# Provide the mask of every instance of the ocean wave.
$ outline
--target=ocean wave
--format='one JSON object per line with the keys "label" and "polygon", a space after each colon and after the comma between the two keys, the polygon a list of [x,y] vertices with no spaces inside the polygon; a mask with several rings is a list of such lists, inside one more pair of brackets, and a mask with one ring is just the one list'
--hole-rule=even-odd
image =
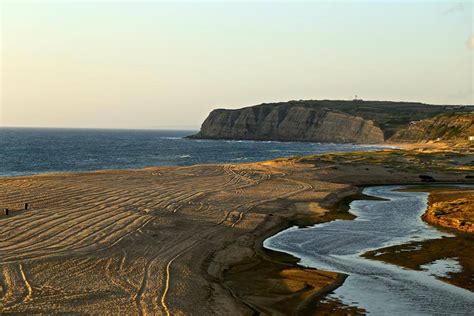
{"label": "ocean wave", "polygon": [[[295,155],[304,155],[328,152],[361,150],[365,151],[376,150],[385,146],[374,145],[362,146],[315,143],[243,140],[198,140],[184,138],[183,133],[172,134],[153,131],[139,132],[126,130],[107,132],[102,130],[94,131],[59,130],[41,129],[16,129],[8,131],[8,137],[1,137],[5,130],[0,130],[0,176],[32,174],[47,172],[61,172],[70,171],[75,172],[102,169],[116,169],[139,168],[152,165],[188,165],[194,163],[216,163],[260,161],[274,158]],[[22,164],[18,163],[20,156]]]}
{"label": "ocean wave", "polygon": [[246,160],[249,158],[247,157],[239,157],[237,158],[231,159],[231,161],[239,161]]}

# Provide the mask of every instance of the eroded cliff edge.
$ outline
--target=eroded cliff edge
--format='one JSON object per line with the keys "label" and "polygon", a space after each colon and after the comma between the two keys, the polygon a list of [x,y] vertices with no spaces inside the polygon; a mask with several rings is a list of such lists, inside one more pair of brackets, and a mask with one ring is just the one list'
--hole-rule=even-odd
{"label": "eroded cliff edge", "polygon": [[467,142],[470,136],[474,136],[474,111],[472,112],[461,113],[453,114],[455,113],[440,114],[435,117],[418,121],[411,122],[407,127],[396,132],[390,139],[390,141],[399,142],[422,142],[438,140],[448,142]]}
{"label": "eroded cliff edge", "polygon": [[214,139],[273,140],[348,143],[361,143],[366,144],[381,143],[407,127],[413,122],[432,118],[439,114],[451,115],[473,111],[471,106],[449,105],[432,105],[414,102],[368,101],[355,99],[351,101],[343,100],[304,100],[273,103],[266,103],[234,110],[220,109],[212,111],[204,122],[199,133],[189,137],[193,138]]}
{"label": "eroded cliff edge", "polygon": [[291,141],[330,142],[341,143],[362,143],[366,144],[381,143],[385,140],[383,131],[370,120],[355,116],[322,108],[311,108],[296,106],[290,108],[281,106],[271,107],[251,107],[238,110],[224,110],[220,109],[212,111],[202,125],[200,132],[191,138],[223,139],[268,140]]}

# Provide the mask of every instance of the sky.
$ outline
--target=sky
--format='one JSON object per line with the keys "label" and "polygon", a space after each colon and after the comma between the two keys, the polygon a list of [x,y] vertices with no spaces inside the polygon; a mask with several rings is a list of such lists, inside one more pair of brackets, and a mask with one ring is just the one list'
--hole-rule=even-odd
{"label": "sky", "polygon": [[307,99],[352,99],[355,95],[366,100],[399,100],[441,104],[474,104],[473,88],[474,30],[474,1],[334,1],[290,2],[274,1],[165,3],[156,1],[133,2],[115,1],[46,1],[0,0],[0,61],[0,126],[51,127],[197,129],[210,111],[216,108],[236,108],[268,102]]}

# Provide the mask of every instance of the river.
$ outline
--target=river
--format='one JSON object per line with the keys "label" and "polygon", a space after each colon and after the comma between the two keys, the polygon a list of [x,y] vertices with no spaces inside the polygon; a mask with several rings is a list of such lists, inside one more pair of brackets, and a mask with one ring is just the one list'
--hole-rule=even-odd
{"label": "river", "polygon": [[351,203],[350,212],[358,217],[354,220],[338,220],[305,228],[292,227],[269,238],[263,243],[266,248],[289,253],[301,259],[300,265],[345,273],[348,277],[342,286],[335,290],[329,297],[339,300],[345,304],[365,309],[368,313],[376,315],[474,315],[474,293],[438,280],[435,275],[440,276],[450,271],[455,271],[460,268],[455,259],[439,260],[428,266],[422,271],[409,270],[398,266],[363,258],[361,255],[368,251],[399,244],[451,236],[449,232],[443,232],[423,222],[420,217],[426,209],[428,194],[423,192],[404,192],[394,191],[403,186],[376,186],[366,188],[363,193],[387,200],[356,200]]}

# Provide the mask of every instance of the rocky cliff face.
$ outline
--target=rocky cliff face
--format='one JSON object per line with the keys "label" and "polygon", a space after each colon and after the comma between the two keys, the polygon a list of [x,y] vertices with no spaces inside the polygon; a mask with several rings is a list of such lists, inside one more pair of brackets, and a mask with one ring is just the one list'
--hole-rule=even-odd
{"label": "rocky cliff face", "polygon": [[467,141],[469,136],[474,136],[474,112],[469,113],[449,114],[442,114],[432,118],[418,121],[411,122],[406,128],[395,133],[390,139],[390,141],[399,142],[415,142],[435,140],[450,141]]}
{"label": "rocky cliff face", "polygon": [[222,139],[272,140],[289,141],[302,141],[348,143],[362,143],[367,144],[384,142],[383,131],[370,120],[324,108],[312,108],[300,106],[257,106],[234,110],[213,110],[202,125],[200,132],[191,138]]}
{"label": "rocky cliff face", "polygon": [[[268,113],[277,108],[279,112],[284,113],[288,112],[292,108],[300,108],[313,109],[318,111],[327,110],[331,112],[342,113],[373,121],[375,125],[381,128],[384,133],[385,139],[388,139],[398,131],[408,126],[411,121],[417,121],[433,117],[443,113],[457,113],[471,111],[474,106],[446,105],[433,105],[414,102],[373,101],[358,100],[292,100],[292,101],[272,103],[265,103],[242,109],[236,111],[246,111],[251,108],[255,112],[264,113]],[[236,116],[235,112],[232,117]]]}

